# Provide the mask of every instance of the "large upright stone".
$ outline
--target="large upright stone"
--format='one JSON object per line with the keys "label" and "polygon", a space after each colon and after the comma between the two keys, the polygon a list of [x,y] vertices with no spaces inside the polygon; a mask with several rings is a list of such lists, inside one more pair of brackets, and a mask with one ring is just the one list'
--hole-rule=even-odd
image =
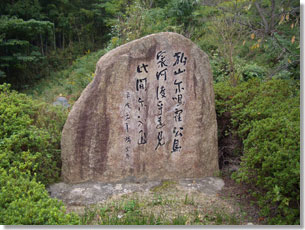
{"label": "large upright stone", "polygon": [[178,34],[166,32],[144,37],[121,46],[107,53],[98,61],[94,80],[89,84],[73,107],[65,124],[62,136],[62,175],[65,182],[72,183],[87,181],[114,182],[119,181],[141,181],[161,179],[190,178],[196,178],[213,175],[218,169],[217,127],[214,100],[213,84],[209,61],[207,55],[188,39]]}

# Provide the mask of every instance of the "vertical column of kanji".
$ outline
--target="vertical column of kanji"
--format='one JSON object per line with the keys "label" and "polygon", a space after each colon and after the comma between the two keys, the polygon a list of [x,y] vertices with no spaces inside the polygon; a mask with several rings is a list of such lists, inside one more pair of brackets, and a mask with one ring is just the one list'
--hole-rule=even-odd
{"label": "vertical column of kanji", "polygon": [[131,140],[132,140],[130,135],[130,131],[131,113],[131,95],[129,91],[127,91],[125,97],[124,96],[125,101],[124,110],[124,123],[125,135],[124,139],[125,147],[125,156],[128,160],[129,159],[131,150]]}
{"label": "vertical column of kanji", "polygon": [[137,114],[137,118],[138,138],[138,142],[137,140],[138,145],[145,145],[147,142],[147,132],[145,123],[147,122],[146,112],[147,108],[146,100],[147,92],[146,93],[147,89],[148,81],[147,83],[148,68],[148,64],[146,64],[142,63],[142,64],[137,66],[137,75],[135,89],[136,87],[137,105],[137,110],[138,108]]}
{"label": "vertical column of kanji", "polygon": [[166,97],[166,90],[165,83],[167,79],[168,64],[166,62],[166,51],[159,51],[156,56],[157,66],[156,78],[158,82],[158,84],[156,88],[156,92],[157,106],[158,111],[156,119],[157,139],[157,143],[155,149],[156,151],[157,149],[165,144],[165,138],[163,128],[165,125],[163,112],[164,114],[164,108]]}
{"label": "vertical column of kanji", "polygon": [[174,80],[175,94],[172,98],[176,103],[174,113],[174,118],[173,137],[174,137],[172,145],[172,153],[176,152],[180,152],[182,148],[181,143],[181,139],[183,135],[183,121],[184,117],[183,116],[185,100],[184,95],[185,87],[184,89],[183,78],[184,74],[185,76],[186,71],[185,66],[187,61],[187,57],[185,57],[183,52],[175,52],[174,55],[175,61],[173,65],[174,69]]}

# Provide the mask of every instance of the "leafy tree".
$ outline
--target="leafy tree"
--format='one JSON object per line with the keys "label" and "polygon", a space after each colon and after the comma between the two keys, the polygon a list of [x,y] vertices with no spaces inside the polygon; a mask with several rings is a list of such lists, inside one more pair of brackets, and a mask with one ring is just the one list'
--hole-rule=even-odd
{"label": "leafy tree", "polygon": [[272,69],[269,73],[269,78],[273,77],[299,79],[300,71],[299,73],[300,63],[300,29],[299,25],[300,17],[300,2],[295,0],[290,1],[268,0],[258,0],[254,1],[246,1],[246,11],[243,17],[248,20],[240,20],[239,23],[245,24],[251,32],[251,38],[254,44],[250,47],[253,54],[251,58],[258,52],[261,57],[260,60],[268,64]]}

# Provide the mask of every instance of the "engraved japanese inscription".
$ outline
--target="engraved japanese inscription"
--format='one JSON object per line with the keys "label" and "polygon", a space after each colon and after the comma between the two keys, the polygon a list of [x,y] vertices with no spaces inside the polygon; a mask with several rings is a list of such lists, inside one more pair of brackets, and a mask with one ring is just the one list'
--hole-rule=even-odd
{"label": "engraved japanese inscription", "polygon": [[207,55],[188,39],[180,35],[168,32],[151,35],[116,48],[102,57],[97,64],[96,75],[95,79],[89,84],[73,107],[63,130],[62,143],[63,179],[67,182],[73,183],[85,181],[142,181],[158,179],[195,178],[213,175],[218,169],[217,140],[217,129],[212,78],[210,67]]}

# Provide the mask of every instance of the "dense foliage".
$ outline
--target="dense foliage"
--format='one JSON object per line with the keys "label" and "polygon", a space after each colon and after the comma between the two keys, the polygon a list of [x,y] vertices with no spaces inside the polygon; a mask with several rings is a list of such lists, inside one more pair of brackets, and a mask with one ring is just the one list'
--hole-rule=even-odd
{"label": "dense foliage", "polygon": [[256,79],[252,79],[233,88],[226,82],[217,83],[215,87],[216,103],[218,119],[220,119],[224,113],[229,112],[231,117],[231,132],[235,130],[239,136],[243,141],[243,154],[241,157],[241,166],[238,172],[233,175],[238,182],[245,182],[255,186],[252,194],[256,196],[261,207],[261,215],[269,217],[269,224],[300,224],[300,174],[300,114],[299,91],[298,86],[286,80],[275,79],[266,82]]}
{"label": "dense foliage", "polygon": [[1,175],[0,184],[0,224],[77,224],[79,220],[77,216],[73,215],[65,215],[65,210],[62,203],[50,198],[43,184],[48,184],[58,180],[60,173],[60,153],[59,149],[60,135],[61,130],[66,117],[66,112],[65,112],[41,102],[34,101],[27,96],[10,90],[8,84],[0,85],[0,127],[0,171]]}
{"label": "dense foliage", "polygon": [[5,84],[0,86],[0,120],[1,124],[0,131],[0,143],[1,159],[0,166],[7,171],[13,167],[22,172],[28,172],[32,176],[36,175],[37,179],[43,183],[48,184],[58,180],[60,173],[60,135],[66,116],[66,112],[42,102],[34,101],[27,96],[14,91],[10,91],[9,86]]}
{"label": "dense foliage", "polygon": [[65,208],[62,203],[54,199],[51,199],[44,186],[35,179],[25,174],[20,172],[15,168],[9,170],[9,172],[0,167],[0,184],[1,188],[0,193],[0,223],[6,225],[40,225],[73,224],[79,224],[80,220],[78,216],[72,213],[70,214],[65,214]]}
{"label": "dense foliage", "polygon": [[36,0],[21,0],[11,1],[5,0],[0,2],[0,83],[11,83],[14,89],[26,88],[25,92],[36,100],[12,90],[5,84],[0,87],[0,142],[1,197],[0,210],[1,222],[9,224],[42,224],[79,223],[79,219],[73,215],[65,215],[61,204],[49,198],[43,186],[58,180],[60,173],[60,132],[66,117],[66,112],[48,105],[59,95],[64,94],[72,105],[87,84],[93,79],[96,61],[106,52],[120,45],[149,34],[164,31],[178,32],[189,38],[209,55],[214,78],[217,116],[219,121],[229,114],[230,121],[226,128],[227,133],[232,133],[240,139],[243,145],[241,150],[236,151],[241,161],[240,169],[232,176],[238,182],[250,184],[261,208],[261,215],[267,219],[269,224],[300,224],[300,106],[299,102],[300,62],[300,2],[295,0],[286,1],[274,0],[212,0],[94,0],[86,1],[58,0],[54,1]]}

